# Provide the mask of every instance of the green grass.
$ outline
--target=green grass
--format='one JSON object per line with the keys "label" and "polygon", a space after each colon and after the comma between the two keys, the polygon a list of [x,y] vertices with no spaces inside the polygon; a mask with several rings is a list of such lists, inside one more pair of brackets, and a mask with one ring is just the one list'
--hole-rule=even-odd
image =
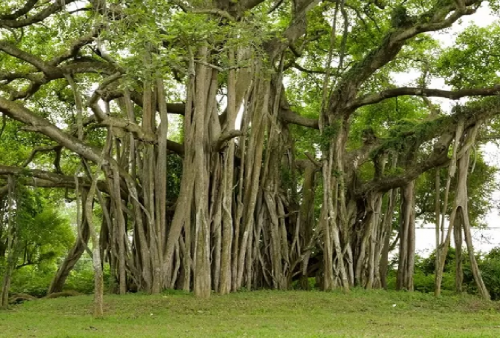
{"label": "green grass", "polygon": [[286,292],[272,291],[242,292],[223,296],[215,295],[208,300],[200,300],[189,294],[171,292],[155,296],[136,294],[121,296],[111,295],[105,296],[105,319],[95,319],[91,318],[92,296],[35,300],[0,311],[0,336],[5,337],[231,337],[316,337],[339,336],[359,337],[366,336],[420,337],[424,336],[443,337],[500,337],[500,304],[496,302],[485,302],[471,296],[448,296],[436,299],[430,294],[355,290],[348,294],[336,293],[290,291]]}

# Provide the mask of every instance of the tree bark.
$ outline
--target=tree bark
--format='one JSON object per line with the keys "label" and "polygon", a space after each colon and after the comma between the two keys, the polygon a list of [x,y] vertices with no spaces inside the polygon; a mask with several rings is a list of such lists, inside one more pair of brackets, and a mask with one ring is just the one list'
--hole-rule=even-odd
{"label": "tree bark", "polygon": [[9,174],[8,179],[8,187],[9,191],[8,196],[8,232],[7,247],[8,255],[2,283],[2,288],[0,296],[0,308],[6,308],[9,304],[9,293],[12,274],[16,265],[19,253],[18,244],[18,230],[17,218],[15,209],[18,202],[15,196],[16,192],[15,182],[13,176]]}
{"label": "tree bark", "polygon": [[413,276],[415,253],[415,211],[414,190],[415,182],[413,181],[401,189],[401,204],[400,235],[400,245],[396,286],[397,290],[402,290],[413,291]]}

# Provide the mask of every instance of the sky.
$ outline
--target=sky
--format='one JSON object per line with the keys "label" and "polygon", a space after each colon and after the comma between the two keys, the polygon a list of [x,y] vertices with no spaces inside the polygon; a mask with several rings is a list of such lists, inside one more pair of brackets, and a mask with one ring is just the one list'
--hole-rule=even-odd
{"label": "sky", "polygon": [[[448,47],[453,45],[457,35],[470,25],[474,24],[480,27],[485,27],[498,21],[498,17],[493,14],[487,5],[483,4],[473,16],[467,16],[456,23],[449,29],[433,34],[433,37],[439,41],[443,47]],[[487,252],[493,248],[500,245],[500,221],[499,210],[495,208],[491,210],[485,220],[488,225],[488,229],[472,229],[472,234],[474,246],[476,251]],[[428,256],[431,251],[435,249],[435,231],[433,226],[416,227],[416,250],[419,255]],[[489,164],[500,167],[500,149],[495,145],[491,143],[482,146],[486,154],[486,159]],[[454,102],[446,99],[432,98],[433,103],[439,103],[444,111],[449,111]],[[445,85],[444,79],[434,79],[429,87],[440,89],[451,89]],[[411,71],[406,77],[405,82],[415,79],[418,74]],[[492,197],[495,201],[500,201],[500,191],[495,193]],[[405,77],[401,77],[402,82]],[[499,181],[500,175],[497,175]]]}

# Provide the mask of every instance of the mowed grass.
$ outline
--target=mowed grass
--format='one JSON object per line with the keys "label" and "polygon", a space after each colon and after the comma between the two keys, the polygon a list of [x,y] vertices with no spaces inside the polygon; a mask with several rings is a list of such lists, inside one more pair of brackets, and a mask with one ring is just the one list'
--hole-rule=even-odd
{"label": "mowed grass", "polygon": [[332,336],[361,337],[365,336],[420,337],[500,337],[500,304],[496,302],[486,302],[471,296],[447,296],[437,299],[429,294],[397,292],[354,290],[347,294],[341,292],[269,291],[241,292],[223,296],[214,295],[208,300],[196,299],[192,294],[166,293],[157,296],[133,294],[123,296],[109,295],[105,297],[105,317],[101,319],[92,319],[92,296],[80,296],[65,298],[35,300],[0,311],[0,337],[243,337],[326,337]]}

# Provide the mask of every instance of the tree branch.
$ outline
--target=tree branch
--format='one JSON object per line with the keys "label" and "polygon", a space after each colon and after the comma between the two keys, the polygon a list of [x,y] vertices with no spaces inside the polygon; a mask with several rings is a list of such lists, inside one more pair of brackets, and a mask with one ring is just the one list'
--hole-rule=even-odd
{"label": "tree branch", "polygon": [[90,43],[94,41],[94,40],[98,35],[101,29],[99,27],[94,29],[91,33],[78,39],[73,41],[68,51],[52,59],[49,63],[54,66],[58,65],[64,61],[74,57],[77,55],[81,48]]}
{"label": "tree branch", "polygon": [[231,139],[237,137],[242,136],[244,135],[243,131],[239,130],[230,130],[220,135],[219,139],[215,142],[214,147],[215,151],[220,151],[225,142]]}
{"label": "tree branch", "polygon": [[[28,13],[34,6],[29,7],[27,3],[24,8],[20,10],[22,12],[28,10],[25,13],[13,19],[7,19],[0,17],[0,28],[20,28],[34,24],[42,21],[48,17],[62,9],[65,6],[79,0],[66,0],[62,1],[56,1],[39,12],[31,16],[24,19],[18,19],[23,15]],[[16,16],[16,13],[12,14]]]}
{"label": "tree branch", "polygon": [[62,172],[59,164],[60,157],[60,153],[62,148],[60,145],[52,145],[50,146],[43,146],[35,147],[32,151],[29,157],[25,161],[22,165],[23,168],[27,166],[32,162],[35,157],[36,154],[40,152],[49,152],[53,151],[56,152],[56,158],[54,162],[54,166],[57,172],[61,173]]}
{"label": "tree branch", "polygon": [[167,150],[169,150],[177,154],[182,157],[184,156],[184,145],[167,139]]}
{"label": "tree branch", "polygon": [[23,7],[12,13],[8,14],[0,14],[0,20],[14,20],[28,13],[35,5],[38,1],[39,0],[28,0]]}
{"label": "tree branch", "polygon": [[[396,27],[390,30],[383,39],[380,45],[369,53],[360,61],[353,65],[345,74],[342,81],[338,83],[339,90],[335,90],[330,98],[327,113],[332,114],[336,112],[339,107],[344,108],[352,101],[357,93],[360,86],[373,74],[392,60],[397,55],[408,40],[422,33],[438,30],[449,27],[460,18],[465,15],[469,15],[474,13],[477,9],[470,6],[481,4],[482,0],[465,0],[466,9],[458,10],[454,3],[444,5],[440,2],[434,7],[425,13],[416,18],[415,23],[410,26]],[[344,113],[348,115],[354,111],[345,109]]]}
{"label": "tree branch", "polygon": [[0,97],[0,111],[15,120],[19,121],[32,128],[32,130],[40,132],[66,148],[71,150],[89,160],[99,163],[101,157],[98,150],[65,133],[47,120],[35,114],[17,102],[13,102],[2,97]]}
{"label": "tree branch", "polygon": [[39,58],[22,50],[18,48],[12,44],[4,40],[0,40],[0,50],[1,50],[10,55],[31,64],[41,71],[49,78],[54,78],[61,77],[62,73],[60,69],[54,66],[53,66]]}
{"label": "tree branch", "polygon": [[[36,169],[31,169],[0,165],[0,176],[17,175],[22,175],[26,178],[24,184],[36,187],[53,188],[75,188],[75,177],[45,171]],[[78,177],[80,187],[90,187],[91,182],[87,179],[83,177]],[[107,192],[109,191],[107,184],[103,179],[97,182],[100,190]],[[2,195],[2,188],[0,188],[0,198]]]}
{"label": "tree branch", "polygon": [[495,85],[497,86],[486,88],[475,88],[452,91],[425,88],[411,87],[405,87],[385,90],[376,94],[370,94],[359,97],[347,106],[347,109],[356,109],[360,107],[377,103],[390,98],[401,96],[406,96],[410,95],[426,97],[438,97],[447,98],[453,100],[457,100],[464,97],[471,96],[491,96],[500,95],[500,85]]}
{"label": "tree branch", "polygon": [[[413,180],[423,173],[433,168],[447,164],[449,160],[448,155],[449,147],[454,137],[458,121],[464,119],[465,130],[475,125],[480,121],[484,121],[500,113],[498,106],[500,102],[500,97],[496,97],[487,102],[483,102],[481,106],[461,107],[455,111],[453,115],[443,116],[434,121],[428,121],[425,123],[439,123],[432,127],[426,128],[420,128],[419,144],[435,139],[438,139],[434,144],[432,153],[421,161],[412,165],[401,175],[387,176],[365,183],[354,192],[358,196],[362,196],[371,192],[384,192],[401,186]],[[380,149],[384,149],[391,152],[391,148],[386,146],[389,144],[382,144]]]}
{"label": "tree branch", "polygon": [[319,129],[319,123],[317,119],[308,118],[304,117],[289,109],[286,109],[282,108],[279,113],[279,117],[285,122],[303,126],[315,129]]}

